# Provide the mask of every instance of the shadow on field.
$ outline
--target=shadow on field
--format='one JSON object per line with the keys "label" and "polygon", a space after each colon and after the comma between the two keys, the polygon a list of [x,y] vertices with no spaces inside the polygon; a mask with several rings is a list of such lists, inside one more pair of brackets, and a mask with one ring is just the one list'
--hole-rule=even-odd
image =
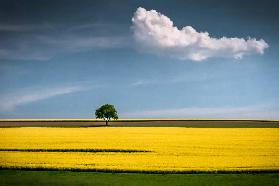
{"label": "shadow on field", "polygon": [[5,152],[90,152],[94,153],[103,152],[112,152],[117,153],[115,152],[122,153],[131,153],[148,152],[152,152],[150,151],[145,150],[131,149],[6,149],[8,148],[4,149],[2,148],[1,150],[0,148],[0,152],[4,151]]}

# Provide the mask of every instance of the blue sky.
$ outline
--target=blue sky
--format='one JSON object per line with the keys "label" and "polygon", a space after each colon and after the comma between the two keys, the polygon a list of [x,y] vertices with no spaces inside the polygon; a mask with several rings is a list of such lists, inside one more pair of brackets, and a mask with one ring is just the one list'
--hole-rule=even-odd
{"label": "blue sky", "polygon": [[278,61],[279,53],[279,26],[276,21],[279,15],[276,1],[198,1],[84,1],[31,1],[9,0],[0,2],[0,118],[91,118],[96,108],[105,103],[114,104],[118,110],[120,118],[156,118],[160,117],[199,118],[256,118],[279,119],[279,65]]}

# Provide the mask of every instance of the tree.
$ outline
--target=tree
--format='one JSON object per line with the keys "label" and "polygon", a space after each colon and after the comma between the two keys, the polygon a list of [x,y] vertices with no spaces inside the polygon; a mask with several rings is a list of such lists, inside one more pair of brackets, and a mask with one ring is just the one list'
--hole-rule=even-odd
{"label": "tree", "polygon": [[118,115],[116,110],[114,106],[115,105],[106,104],[104,105],[103,105],[97,109],[96,108],[95,115],[97,119],[104,119],[106,123],[106,126],[108,126],[108,122],[112,119],[118,119]]}

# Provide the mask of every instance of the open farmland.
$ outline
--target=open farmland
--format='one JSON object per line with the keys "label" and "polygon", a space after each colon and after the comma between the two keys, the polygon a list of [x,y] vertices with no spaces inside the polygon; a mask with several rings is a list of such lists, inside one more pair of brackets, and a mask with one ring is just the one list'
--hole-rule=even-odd
{"label": "open farmland", "polygon": [[5,168],[38,169],[84,170],[122,172],[171,172],[175,173],[190,172],[230,172],[265,171],[270,172],[279,170],[279,129],[275,128],[198,128],[164,127],[105,127],[83,128],[69,128],[26,127],[22,128],[0,128],[0,167]]}

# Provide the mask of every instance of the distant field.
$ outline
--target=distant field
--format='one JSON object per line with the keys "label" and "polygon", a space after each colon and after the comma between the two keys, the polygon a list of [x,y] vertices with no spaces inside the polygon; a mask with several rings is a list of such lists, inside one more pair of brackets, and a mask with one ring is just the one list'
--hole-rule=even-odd
{"label": "distant field", "polygon": [[22,128],[0,128],[0,167],[4,168],[65,170],[99,171],[112,172],[141,172],[166,173],[213,172],[279,172],[279,129],[275,128],[193,128],[171,127],[104,127],[82,128],[67,128],[26,127]]}
{"label": "distant field", "polygon": [[[119,119],[121,120],[112,121],[108,124],[111,126],[128,127],[136,127],[134,126],[141,127],[180,127],[203,128],[279,128],[279,120],[236,120],[208,119]],[[92,119],[6,119],[2,119],[0,122],[0,127],[24,127],[28,126],[57,127],[96,127],[105,125],[104,121],[100,120]]]}

